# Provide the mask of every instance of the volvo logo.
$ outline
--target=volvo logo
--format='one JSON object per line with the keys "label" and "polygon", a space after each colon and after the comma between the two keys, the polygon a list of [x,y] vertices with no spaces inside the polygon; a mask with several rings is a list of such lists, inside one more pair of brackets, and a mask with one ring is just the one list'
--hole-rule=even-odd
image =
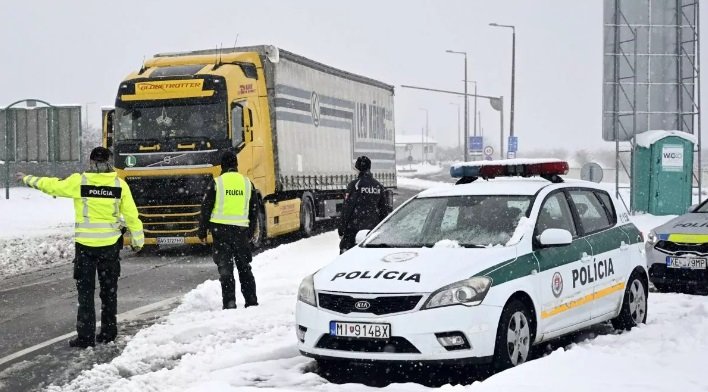
{"label": "volvo logo", "polygon": [[371,303],[367,301],[363,300],[359,301],[357,301],[354,305],[355,309],[360,310],[367,310],[371,307]]}

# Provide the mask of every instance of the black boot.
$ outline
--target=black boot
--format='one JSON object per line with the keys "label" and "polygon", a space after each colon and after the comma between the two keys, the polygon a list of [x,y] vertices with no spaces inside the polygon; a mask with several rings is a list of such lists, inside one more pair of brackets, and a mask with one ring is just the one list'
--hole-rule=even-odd
{"label": "black boot", "polygon": [[115,341],[116,337],[116,334],[104,333],[102,330],[96,337],[96,342],[102,344],[110,343],[111,342]]}
{"label": "black boot", "polygon": [[76,348],[80,348],[84,349],[90,347],[94,347],[96,343],[92,340],[79,338],[80,337],[77,337],[72,339],[68,342],[70,347]]}

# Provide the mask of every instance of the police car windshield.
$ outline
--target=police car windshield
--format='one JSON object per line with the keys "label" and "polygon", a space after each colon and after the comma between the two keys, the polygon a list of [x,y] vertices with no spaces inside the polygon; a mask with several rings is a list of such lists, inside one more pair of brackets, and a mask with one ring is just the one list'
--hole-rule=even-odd
{"label": "police car windshield", "polygon": [[490,195],[458,196],[414,199],[395,213],[375,232],[371,236],[365,247],[431,247],[440,242],[446,240],[457,242],[461,247],[480,247],[504,245],[510,240],[520,220],[525,214],[532,200],[530,196]]}

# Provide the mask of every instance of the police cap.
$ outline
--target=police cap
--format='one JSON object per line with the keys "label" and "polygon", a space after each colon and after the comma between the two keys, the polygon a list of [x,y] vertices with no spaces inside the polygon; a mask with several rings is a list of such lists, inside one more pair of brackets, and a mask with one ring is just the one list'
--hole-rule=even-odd
{"label": "police cap", "polygon": [[366,156],[361,156],[359,157],[358,157],[355,164],[355,168],[359,171],[369,171],[371,168],[371,160]]}
{"label": "police cap", "polygon": [[111,158],[112,154],[110,150],[106,148],[102,147],[96,147],[91,151],[90,156],[90,160],[95,162],[102,163],[109,162]]}

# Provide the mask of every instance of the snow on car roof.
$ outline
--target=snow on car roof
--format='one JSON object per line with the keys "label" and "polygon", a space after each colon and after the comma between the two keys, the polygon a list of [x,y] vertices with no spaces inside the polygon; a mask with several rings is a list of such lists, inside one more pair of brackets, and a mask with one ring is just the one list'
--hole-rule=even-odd
{"label": "snow on car roof", "polygon": [[477,195],[535,195],[540,189],[553,184],[547,180],[538,177],[524,178],[505,178],[486,180],[480,179],[471,183],[452,186],[431,188],[420,193],[417,197],[443,197],[454,196]]}

